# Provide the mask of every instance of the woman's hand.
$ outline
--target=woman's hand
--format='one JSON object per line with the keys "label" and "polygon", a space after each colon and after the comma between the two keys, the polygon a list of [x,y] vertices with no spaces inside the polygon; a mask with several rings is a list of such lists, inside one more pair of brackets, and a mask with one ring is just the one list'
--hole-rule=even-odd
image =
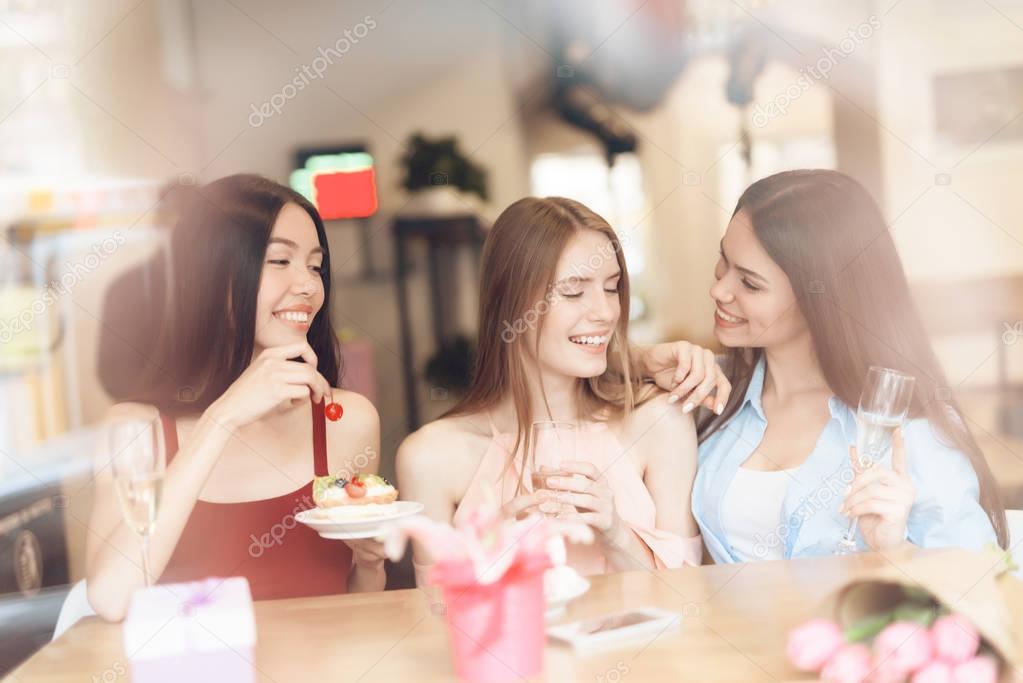
{"label": "woman's hand", "polygon": [[613,492],[604,476],[591,462],[567,461],[559,464],[558,469],[563,475],[546,477],[549,490],[536,493],[542,498],[556,502],[562,506],[572,506],[576,511],[562,512],[556,516],[560,519],[582,522],[590,526],[604,543],[617,543],[622,530],[622,523],[616,512]]}
{"label": "woman's hand", "polygon": [[353,552],[354,563],[357,567],[371,571],[381,570],[387,557],[385,552],[383,543],[373,538],[346,540],[343,541]]}
{"label": "woman's hand", "polygon": [[684,341],[656,344],[639,350],[641,366],[646,376],[652,379],[661,388],[672,393],[669,402],[674,403],[685,398],[683,412],[689,413],[698,405],[702,405],[720,415],[723,411],[731,391],[731,384],[718,366],[713,351]]}
{"label": "woman's hand", "polygon": [[519,519],[535,511],[540,511],[541,497],[542,490],[537,492],[526,493],[511,499],[503,505],[502,512],[505,517],[511,519]]}
{"label": "woman's hand", "polygon": [[[290,345],[269,348],[260,353],[245,371],[211,407],[212,415],[216,423],[232,428],[237,428],[253,422],[271,412],[289,404],[295,405],[312,397],[313,402],[318,402],[332,390],[330,384],[317,370],[317,357],[308,343],[302,342]],[[291,358],[301,358],[305,363],[296,361]]]}
{"label": "woman's hand", "polygon": [[343,540],[352,549],[354,562],[348,580],[348,591],[352,593],[383,591],[386,586],[385,554],[383,543],[375,539]]}
{"label": "woman's hand", "polygon": [[907,473],[905,446],[901,430],[897,428],[892,437],[892,470],[879,465],[860,472],[856,448],[850,445],[850,455],[856,475],[844,502],[840,509],[841,513],[851,518],[859,518],[859,529],[869,547],[876,551],[893,549],[905,542],[908,517],[916,496],[916,489]]}

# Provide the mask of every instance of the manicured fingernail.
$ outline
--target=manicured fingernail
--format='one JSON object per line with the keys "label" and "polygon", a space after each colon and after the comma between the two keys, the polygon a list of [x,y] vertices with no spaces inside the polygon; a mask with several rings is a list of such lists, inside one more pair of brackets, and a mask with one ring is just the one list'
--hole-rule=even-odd
{"label": "manicured fingernail", "polygon": [[669,404],[673,404],[679,401],[680,397],[677,395],[672,394],[669,398],[668,401]]}
{"label": "manicured fingernail", "polygon": [[722,415],[725,407],[724,403],[719,403],[716,407],[715,411],[717,415]]}
{"label": "manicured fingernail", "polygon": [[687,402],[683,407],[683,413],[688,413],[692,411],[696,405],[692,402]]}

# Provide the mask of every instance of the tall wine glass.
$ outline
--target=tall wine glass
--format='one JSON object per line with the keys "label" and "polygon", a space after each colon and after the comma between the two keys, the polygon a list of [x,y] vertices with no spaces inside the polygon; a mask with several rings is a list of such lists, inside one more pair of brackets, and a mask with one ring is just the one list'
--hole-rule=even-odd
{"label": "tall wine glass", "polygon": [[111,472],[126,524],[140,537],[144,582],[147,587],[153,584],[150,568],[149,545],[156,521],[165,471],[166,455],[162,429],[158,421],[154,420],[118,420],[109,423],[106,428],[105,450],[110,456]]}
{"label": "tall wine glass", "polygon": [[[547,478],[554,476],[567,476],[565,472],[559,469],[561,461],[575,459],[577,450],[577,432],[576,425],[569,422],[547,421],[532,422],[530,435],[531,453],[529,468],[533,492],[548,488]],[[556,510],[560,510],[559,505],[552,509],[544,509],[541,504],[541,512],[550,515],[556,514]]]}
{"label": "tall wine glass", "polygon": [[[915,380],[913,376],[888,368],[870,367],[857,410],[857,432],[856,436],[857,468],[859,472],[865,471],[884,459],[891,452],[893,432],[903,424],[910,405]],[[846,555],[857,551],[856,535],[858,526],[858,518],[854,518],[838,544],[835,554]]]}

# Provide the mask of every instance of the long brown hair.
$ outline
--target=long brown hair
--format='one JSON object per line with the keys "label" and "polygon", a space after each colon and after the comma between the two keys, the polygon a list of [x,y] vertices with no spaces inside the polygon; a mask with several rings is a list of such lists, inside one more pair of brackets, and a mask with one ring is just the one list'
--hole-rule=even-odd
{"label": "long brown hair", "polygon": [[251,363],[255,342],[256,304],[267,246],[276,218],[285,204],[295,203],[312,218],[323,255],[321,274],[325,299],[306,336],[318,359],[318,371],[334,385],[342,373],[340,348],[330,320],[331,281],[329,248],[322,219],[313,205],[299,193],[268,179],[250,173],[227,176],[195,190],[171,235],[166,313],[147,378],[138,384],[146,388],[130,400],[152,404],[173,415],[201,412],[226,391]]}
{"label": "long brown hair", "polygon": [[[602,258],[615,258],[621,271],[618,292],[621,314],[608,346],[608,369],[603,375],[578,381],[578,405],[581,416],[595,417],[606,410],[611,414],[628,412],[655,392],[644,386],[629,351],[627,332],[629,316],[629,279],[621,244],[615,232],[603,218],[579,202],[561,197],[536,198],[528,197],[515,202],[500,214],[487,236],[482,255],[479,306],[478,349],[472,385],[466,396],[445,415],[475,414],[490,410],[510,394],[514,404],[518,427],[512,457],[521,445],[529,453],[529,429],[534,411],[524,358],[529,350],[526,344],[526,329],[536,329],[536,343],[531,356],[538,358],[540,333],[547,310],[558,303],[554,283],[556,267],[561,254],[573,236],[580,230],[595,230],[608,238],[613,251]],[[551,415],[544,395],[545,409]]]}
{"label": "long brown hair", "polygon": [[[916,376],[916,386],[908,416],[927,419],[941,440],[968,455],[980,485],[980,501],[991,520],[1002,548],[1008,544],[1004,509],[991,471],[964,419],[930,343],[912,297],[897,250],[878,206],[860,183],[845,175],[831,170],[801,170],[778,173],[755,182],[741,195],[732,217],[743,211],[761,245],[787,276],[811,335],[814,350],[829,389],[848,406],[857,406],[869,366],[876,365],[900,370]],[[737,412],[748,388],[753,371],[763,354],[763,348],[730,348],[725,366],[734,389],[721,416],[706,415],[697,426],[701,443],[721,427]]]}

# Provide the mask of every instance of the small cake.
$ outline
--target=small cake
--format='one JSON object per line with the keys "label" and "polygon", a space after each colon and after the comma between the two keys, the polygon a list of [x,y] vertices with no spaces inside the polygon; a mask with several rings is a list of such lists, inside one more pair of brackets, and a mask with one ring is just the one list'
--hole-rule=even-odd
{"label": "small cake", "polygon": [[385,504],[394,502],[398,496],[398,490],[384,478],[374,474],[356,474],[350,479],[338,476],[315,477],[313,484],[313,500],[319,508],[332,508],[350,505]]}

